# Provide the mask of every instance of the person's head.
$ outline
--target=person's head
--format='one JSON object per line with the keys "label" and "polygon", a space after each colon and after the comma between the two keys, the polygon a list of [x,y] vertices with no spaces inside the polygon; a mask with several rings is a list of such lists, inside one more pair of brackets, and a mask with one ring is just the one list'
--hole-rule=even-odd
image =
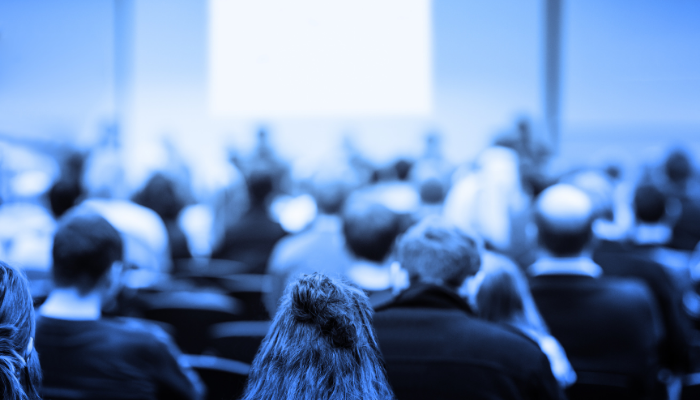
{"label": "person's head", "polygon": [[553,256],[560,257],[578,256],[586,249],[592,239],[592,225],[594,217],[594,210],[592,202],[583,191],[569,184],[556,184],[543,191],[537,199],[535,214],[535,219],[538,230],[538,237],[540,245]]}
{"label": "person's head", "polygon": [[437,217],[428,217],[412,227],[403,235],[398,244],[398,259],[403,269],[407,271],[411,280],[415,280],[442,285],[455,289],[459,287],[468,276],[472,276],[479,270],[481,263],[481,246],[478,238],[468,235],[459,229],[446,223]]}
{"label": "person's head", "polygon": [[347,197],[350,191],[351,184],[346,177],[336,171],[319,171],[313,176],[309,182],[309,190],[315,201],[319,212],[323,214],[332,215],[340,213]]}
{"label": "person's head", "polygon": [[633,202],[634,209],[637,220],[644,223],[659,223],[666,213],[666,201],[665,197],[661,191],[653,185],[643,184],[638,187],[635,192]]}
{"label": "person's head", "polygon": [[272,192],[274,188],[274,184],[272,174],[267,171],[253,171],[246,177],[246,181],[251,204],[256,205],[264,205],[268,197]]}
{"label": "person's head", "polygon": [[38,392],[41,379],[41,371],[38,358],[33,346],[34,324],[34,312],[33,303],[25,276],[18,270],[0,261],[0,382],[4,388],[3,399],[13,400],[40,399]]}
{"label": "person's head", "polygon": [[185,201],[181,199],[177,191],[175,184],[172,180],[161,173],[156,173],[151,177],[143,188],[133,197],[133,201],[138,204],[148,208],[154,211],[165,221],[175,220],[182,209],[185,205]]}
{"label": "person's head", "polygon": [[360,200],[346,205],[342,215],[343,221],[343,231],[348,247],[357,257],[376,262],[383,262],[389,253],[400,230],[400,221],[396,214],[383,205]]}
{"label": "person's head", "polygon": [[682,150],[675,150],[668,155],[664,166],[666,174],[671,181],[678,184],[685,182],[690,176],[692,172],[692,167],[688,155]]}
{"label": "person's head", "polygon": [[82,294],[86,294],[94,290],[105,278],[115,262],[122,260],[123,252],[123,244],[121,236],[115,228],[101,216],[84,210],[77,210],[68,214],[61,220],[55,233],[52,252],[53,258],[53,277],[55,285],[60,288],[75,288]]}
{"label": "person's head", "polygon": [[353,399],[393,399],[393,393],[388,383],[381,355],[372,325],[372,309],[366,295],[358,289],[321,274],[313,273],[288,284],[269,332],[263,342],[253,362],[243,399],[292,399],[296,400]]}

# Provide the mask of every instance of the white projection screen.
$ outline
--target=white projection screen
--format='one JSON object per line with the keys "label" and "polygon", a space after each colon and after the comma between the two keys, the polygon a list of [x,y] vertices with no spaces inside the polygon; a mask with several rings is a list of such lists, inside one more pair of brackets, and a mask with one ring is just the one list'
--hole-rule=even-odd
{"label": "white projection screen", "polygon": [[432,112],[432,57],[430,0],[209,0],[209,110],[213,117],[252,119],[286,117],[321,117],[430,116]]}

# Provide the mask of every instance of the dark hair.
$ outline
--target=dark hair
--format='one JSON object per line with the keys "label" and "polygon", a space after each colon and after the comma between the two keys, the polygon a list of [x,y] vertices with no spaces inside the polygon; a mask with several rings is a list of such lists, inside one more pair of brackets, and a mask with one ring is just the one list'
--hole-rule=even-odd
{"label": "dark hair", "polygon": [[690,161],[686,153],[681,150],[676,150],[669,154],[664,166],[666,174],[672,182],[680,183],[686,181],[690,176],[692,172],[692,169]]}
{"label": "dark hair", "polygon": [[389,253],[400,230],[399,218],[396,214],[383,205],[367,202],[360,200],[347,206],[343,213],[343,230],[347,245],[356,256],[377,262],[382,262]]}
{"label": "dark hair", "polygon": [[645,184],[638,187],[635,192],[633,203],[636,217],[641,221],[651,223],[659,222],[665,214],[665,198],[663,194],[659,189],[652,185]]}
{"label": "dark hair", "polygon": [[32,351],[27,357],[25,353],[33,334],[34,328],[34,309],[26,278],[23,273],[0,261],[0,381],[4,390],[2,398],[10,400],[27,400],[41,399],[38,392],[41,379],[41,371],[36,351]]}
{"label": "dark hair", "polygon": [[243,400],[259,399],[276,400],[280,399],[309,400],[342,399],[357,400],[393,399],[393,393],[388,383],[381,355],[372,325],[372,310],[367,297],[362,291],[321,274],[316,273],[304,276],[287,287],[269,333],[265,337],[252,365]]}
{"label": "dark hair", "polygon": [[560,257],[577,256],[590,243],[593,237],[592,230],[592,220],[577,229],[570,230],[566,230],[553,226],[540,214],[536,212],[535,219],[538,230],[538,238],[539,244],[555,256]]}
{"label": "dark hair", "polygon": [[507,322],[517,313],[524,312],[523,301],[519,293],[514,278],[506,270],[502,269],[493,271],[485,275],[482,281],[476,296],[477,312],[480,317],[493,322]]}
{"label": "dark hair", "polygon": [[170,179],[161,173],[155,173],[148,181],[144,188],[133,197],[133,201],[138,204],[148,208],[154,211],[165,221],[175,220],[182,209],[185,205],[185,201],[178,195],[174,182]]}
{"label": "dark hair", "polygon": [[271,172],[265,171],[253,171],[247,176],[246,181],[251,203],[255,205],[263,205],[274,188],[273,178]]}
{"label": "dark hair", "polygon": [[77,210],[67,215],[60,223],[54,237],[53,248],[53,278],[57,287],[76,287],[82,293],[86,293],[93,289],[102,276],[106,273],[114,262],[122,259],[123,253],[123,245],[121,237],[115,228],[101,216],[91,213]]}
{"label": "dark hair", "polygon": [[398,243],[398,255],[401,265],[409,274],[413,278],[428,282],[445,284],[455,288],[460,286],[466,277],[473,275],[478,271],[481,264],[480,251],[480,245],[477,239],[466,234],[457,228],[448,224],[436,217],[428,217],[409,229]]}
{"label": "dark hair", "polygon": [[439,179],[433,178],[429,178],[420,185],[420,196],[422,201],[427,204],[439,204],[444,202],[445,196],[445,189]]}

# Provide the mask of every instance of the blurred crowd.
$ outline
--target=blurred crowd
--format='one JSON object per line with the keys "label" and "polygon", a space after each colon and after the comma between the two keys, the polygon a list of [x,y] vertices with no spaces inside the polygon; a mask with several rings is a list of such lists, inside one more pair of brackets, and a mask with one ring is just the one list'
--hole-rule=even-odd
{"label": "blurred crowd", "polygon": [[[247,378],[246,398],[290,398],[289,388],[267,387],[266,378],[284,382],[286,367],[295,378],[308,364],[288,365],[279,360],[301,354],[275,347],[286,341],[315,342],[294,324],[315,323],[330,340],[329,349],[371,348],[379,353],[359,353],[355,361],[386,366],[362,372],[384,377],[384,384],[362,393],[370,398],[572,398],[689,399],[700,394],[700,179],[692,155],[681,148],[670,149],[664,157],[633,172],[618,164],[576,166],[562,173],[549,168],[556,153],[534,139],[525,121],[471,159],[455,165],[444,157],[439,133],[426,134],[423,154],[378,165],[348,143],[344,155],[309,172],[297,170],[279,156],[265,130],[258,131],[255,151],[244,157],[231,152],[232,181],[221,190],[205,196],[193,190],[188,166],[173,146],[167,146],[169,165],[154,173],[136,190],[126,187],[119,136],[111,131],[89,151],[27,143],[4,143],[0,181],[0,260],[25,274],[38,320],[33,344],[44,370],[43,395],[47,398],[74,398],[99,392],[98,387],[137,392],[147,386],[116,386],[113,371],[97,379],[87,369],[116,368],[98,363],[66,362],[64,332],[92,350],[93,357],[107,351],[84,338],[88,329],[125,332],[135,338],[114,345],[132,346],[138,335],[171,338],[149,344],[160,381],[146,398],[213,398],[242,396]],[[61,323],[108,318],[152,321],[148,329],[123,326],[78,327]],[[83,281],[80,269],[104,261],[120,261],[119,270],[104,269]],[[365,326],[371,330],[358,336],[345,332]],[[124,365],[133,374],[147,374],[142,360],[143,371]],[[110,284],[98,285],[104,274],[111,274]],[[343,384],[365,388],[363,379]],[[300,398],[327,398],[310,391]],[[94,304],[85,302],[98,289]]]}

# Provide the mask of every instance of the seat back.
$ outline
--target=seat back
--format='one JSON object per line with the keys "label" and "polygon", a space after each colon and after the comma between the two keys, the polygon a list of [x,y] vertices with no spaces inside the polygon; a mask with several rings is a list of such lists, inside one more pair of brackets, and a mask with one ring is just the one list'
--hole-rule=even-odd
{"label": "seat back", "polygon": [[252,364],[259,348],[271,325],[271,321],[238,321],[217,324],[210,327],[209,332],[209,351],[219,356]]}
{"label": "seat back", "polygon": [[237,399],[242,395],[250,368],[249,364],[244,363],[237,361],[213,356],[201,355],[182,355],[180,362],[191,367],[196,371],[207,388],[207,400],[224,400]]}
{"label": "seat back", "polygon": [[185,353],[200,354],[206,345],[208,334],[208,328],[216,323],[235,321],[241,319],[243,307],[240,301],[218,293],[198,292],[176,292],[172,293],[163,293],[151,298],[149,307],[143,313],[144,318],[169,324],[174,328],[175,332],[174,338],[176,342]]}

